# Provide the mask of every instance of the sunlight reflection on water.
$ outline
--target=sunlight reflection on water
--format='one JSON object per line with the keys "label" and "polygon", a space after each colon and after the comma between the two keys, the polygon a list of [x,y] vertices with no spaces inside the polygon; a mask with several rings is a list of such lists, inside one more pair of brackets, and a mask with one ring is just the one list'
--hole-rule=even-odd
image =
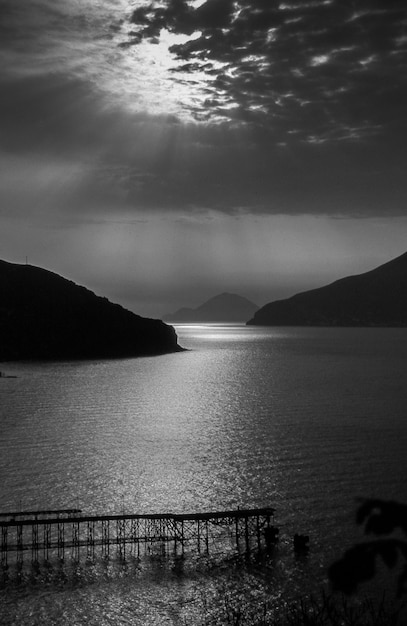
{"label": "sunlight reflection on water", "polygon": [[[239,326],[185,325],[177,327],[180,343],[190,351],[153,358],[104,361],[48,363],[10,363],[1,368],[18,378],[1,380],[0,509],[78,507],[89,513],[126,512],[184,512],[273,505],[282,537],[280,551],[288,557],[279,564],[280,579],[291,589],[305,579],[322,582],[327,566],[356,535],[352,520],[357,496],[407,499],[405,480],[407,435],[406,331],[402,329],[273,329]],[[152,604],[150,620],[164,614],[158,604],[157,589],[148,579],[137,582],[140,593],[136,602],[127,582],[104,583],[91,591],[78,587],[59,596],[59,618],[65,611],[73,624],[92,618],[92,602],[101,602],[112,619],[104,623],[126,623],[126,610],[130,611],[129,623],[135,623],[136,609],[128,608],[131,597],[137,606]],[[302,575],[289,550],[294,531],[310,534],[312,550]],[[183,578],[178,587],[168,574],[161,574],[168,596],[208,589],[208,580]],[[22,612],[32,605],[53,623],[47,612],[52,599],[35,591],[24,599]],[[76,608],[73,618],[67,607],[68,598]],[[120,606],[123,622],[114,616]]]}

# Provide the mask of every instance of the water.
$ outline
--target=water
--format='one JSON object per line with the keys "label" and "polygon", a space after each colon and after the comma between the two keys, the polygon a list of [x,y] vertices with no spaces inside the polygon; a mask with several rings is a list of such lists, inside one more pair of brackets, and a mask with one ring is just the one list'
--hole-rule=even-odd
{"label": "water", "polygon": [[[150,358],[106,361],[48,363],[7,363],[1,369],[18,377],[0,379],[0,510],[80,507],[85,513],[156,512],[187,512],[244,507],[274,506],[281,535],[279,557],[270,568],[243,569],[220,563],[213,569],[194,564],[181,575],[162,564],[129,565],[129,571],[113,568],[81,570],[73,577],[30,582],[1,591],[5,624],[158,624],[199,623],[205,611],[228,592],[254,606],[266,598],[291,596],[308,584],[315,588],[326,581],[326,568],[360,534],[353,521],[358,497],[375,497],[407,501],[407,450],[406,385],[407,329],[273,329],[237,326],[182,326],[177,327],[180,342],[189,352]],[[311,552],[306,562],[295,561],[290,547],[294,532],[310,534]]]}

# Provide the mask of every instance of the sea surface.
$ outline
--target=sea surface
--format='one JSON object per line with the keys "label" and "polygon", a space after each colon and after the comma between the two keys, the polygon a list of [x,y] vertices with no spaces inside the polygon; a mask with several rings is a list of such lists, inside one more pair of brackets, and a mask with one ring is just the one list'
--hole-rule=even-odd
{"label": "sea surface", "polygon": [[[0,624],[116,625],[225,623],[231,612],[240,610],[249,615],[264,607],[282,606],[298,594],[316,590],[327,584],[327,567],[362,535],[354,520],[358,499],[371,497],[407,501],[407,329],[305,328],[268,328],[233,325],[177,325],[179,343],[189,351],[152,358],[64,362],[4,363],[1,368],[11,378],[0,378],[0,511],[79,507],[85,513],[179,513],[270,506],[276,509],[275,521],[280,530],[280,542],[270,563],[240,563],[219,558],[207,563],[187,559],[181,572],[163,560],[100,564],[25,575],[0,587]],[[310,535],[309,556],[296,559],[291,540],[296,532]]]}

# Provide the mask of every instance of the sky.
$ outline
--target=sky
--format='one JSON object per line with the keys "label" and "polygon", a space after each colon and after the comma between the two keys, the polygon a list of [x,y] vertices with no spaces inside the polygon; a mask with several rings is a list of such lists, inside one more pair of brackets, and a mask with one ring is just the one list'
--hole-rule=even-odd
{"label": "sky", "polygon": [[17,0],[0,0],[0,258],[13,262],[33,264],[50,269],[142,315],[160,317],[183,306],[196,306],[224,290],[246,296],[259,305],[374,268],[407,251],[407,7],[404,0]]}

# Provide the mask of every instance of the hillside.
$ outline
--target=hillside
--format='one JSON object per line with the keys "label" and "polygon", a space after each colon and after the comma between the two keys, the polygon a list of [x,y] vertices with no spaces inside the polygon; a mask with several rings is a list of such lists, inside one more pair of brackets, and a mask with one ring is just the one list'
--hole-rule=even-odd
{"label": "hillside", "polygon": [[21,265],[0,261],[0,360],[111,358],[161,354],[180,350],[174,329],[160,321],[143,318],[54,273],[31,265]]}
{"label": "hillside", "polygon": [[290,298],[269,303],[257,311],[253,317],[248,321],[248,325],[351,326],[407,326],[407,252],[389,262],[363,274],[343,278],[326,286],[297,294]]}
{"label": "hillside", "polygon": [[182,308],[172,314],[164,316],[164,320],[172,323],[191,322],[212,322],[235,323],[247,321],[255,312],[259,307],[244,297],[234,294],[226,293],[222,293],[210,299],[195,309],[189,308]]}

